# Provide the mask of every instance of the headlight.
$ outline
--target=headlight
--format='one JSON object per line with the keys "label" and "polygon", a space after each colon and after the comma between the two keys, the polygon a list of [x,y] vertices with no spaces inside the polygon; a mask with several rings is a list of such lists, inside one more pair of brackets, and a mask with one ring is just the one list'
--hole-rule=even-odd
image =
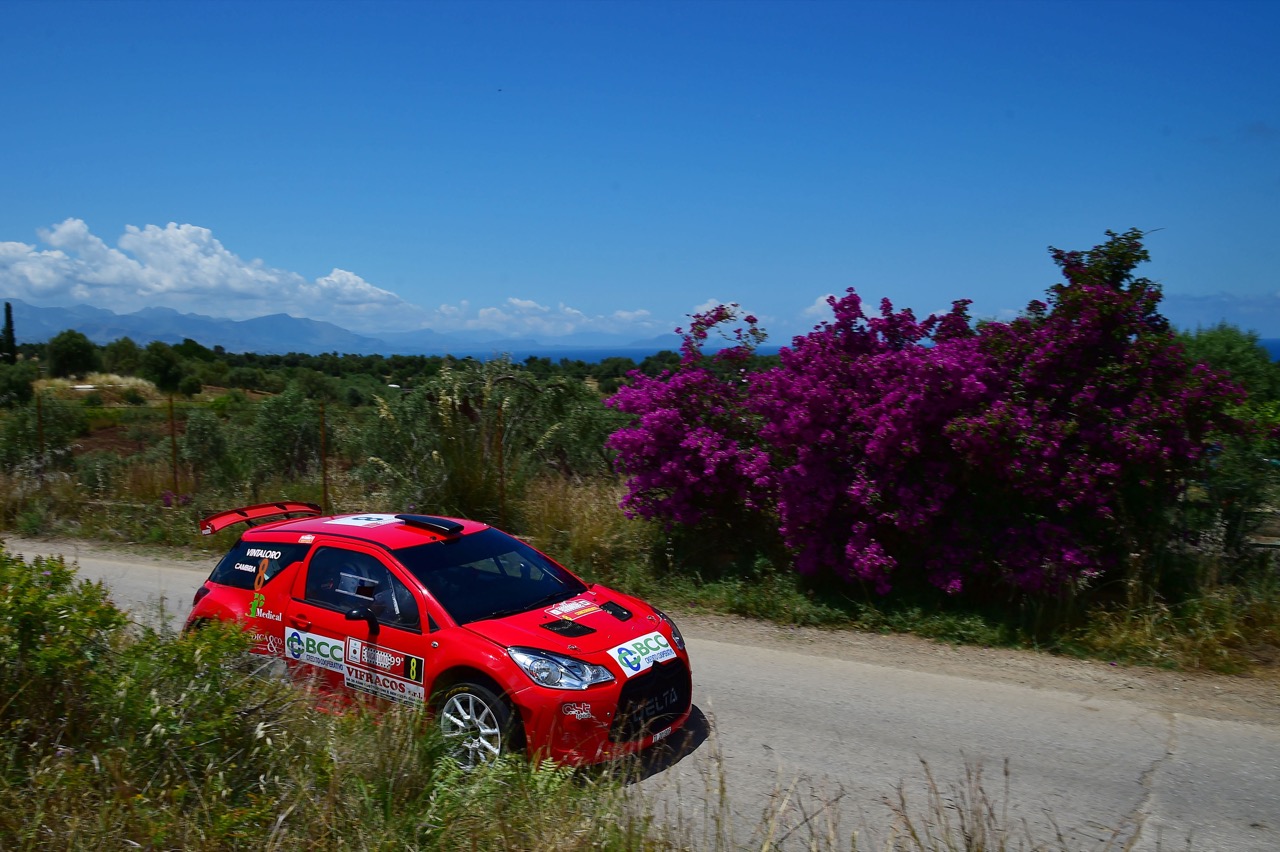
{"label": "headlight", "polygon": [[556,653],[529,648],[513,647],[508,649],[509,656],[536,684],[552,688],[570,690],[583,690],[593,685],[613,681],[614,677],[605,667],[589,663]]}
{"label": "headlight", "polygon": [[671,627],[673,641],[679,649],[685,650],[685,641],[680,630],[674,621],[666,614],[663,611],[655,609],[655,612],[661,620],[667,623]]}

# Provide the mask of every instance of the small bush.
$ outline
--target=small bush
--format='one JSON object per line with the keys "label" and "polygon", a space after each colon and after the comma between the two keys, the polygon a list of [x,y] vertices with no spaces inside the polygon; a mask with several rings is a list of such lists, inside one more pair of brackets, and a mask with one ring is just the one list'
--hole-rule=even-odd
{"label": "small bush", "polygon": [[109,602],[104,585],[78,580],[62,558],[37,558],[30,564],[0,549],[0,697],[0,726],[19,741],[51,741],[63,736],[64,729],[85,718],[85,687],[98,665],[110,656],[116,632],[125,624],[125,616]]}

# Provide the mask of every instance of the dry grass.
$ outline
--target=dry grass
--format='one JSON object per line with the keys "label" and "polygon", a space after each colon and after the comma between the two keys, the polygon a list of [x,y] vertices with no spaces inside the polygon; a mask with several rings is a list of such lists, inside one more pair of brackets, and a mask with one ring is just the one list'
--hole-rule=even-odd
{"label": "dry grass", "polygon": [[33,384],[37,393],[45,392],[61,399],[82,400],[91,393],[96,394],[102,405],[126,405],[132,400],[140,399],[149,403],[158,402],[165,398],[155,387],[153,383],[141,378],[103,373],[92,373],[79,380],[55,378],[40,379]]}
{"label": "dry grass", "polygon": [[658,539],[657,530],[652,524],[627,518],[618,506],[626,492],[626,486],[613,479],[570,480],[559,476],[544,476],[532,482],[518,505],[521,534],[536,545],[582,573],[605,582],[617,576],[620,567],[646,563]]}

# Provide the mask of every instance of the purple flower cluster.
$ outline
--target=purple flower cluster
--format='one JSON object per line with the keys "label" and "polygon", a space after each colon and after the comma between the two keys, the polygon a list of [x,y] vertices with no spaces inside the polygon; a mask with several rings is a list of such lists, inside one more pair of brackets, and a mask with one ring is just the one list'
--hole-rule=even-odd
{"label": "purple flower cluster", "polygon": [[1211,432],[1235,426],[1226,410],[1240,399],[1240,389],[1206,368],[1189,364],[1158,309],[1160,289],[1132,272],[1147,257],[1138,231],[1131,231],[1087,252],[1052,252],[1066,279],[1014,321],[971,323],[965,300],[923,321],[883,300],[876,315],[867,315],[856,292],[828,299],[834,317],[782,350],[778,367],[748,373],[742,365],[763,336],[752,317],[732,333],[737,345],[710,355],[702,350],[710,332],[738,318],[732,305],[693,317],[678,370],[652,378],[637,374],[609,402],[634,420],[609,440],[630,486],[623,508],[633,515],[689,526],[730,518],[775,525],[802,574],[829,573],[888,592],[897,578],[917,575],[951,594],[979,585],[1048,594],[1087,584],[1153,543],[1165,510],[1177,499]]}

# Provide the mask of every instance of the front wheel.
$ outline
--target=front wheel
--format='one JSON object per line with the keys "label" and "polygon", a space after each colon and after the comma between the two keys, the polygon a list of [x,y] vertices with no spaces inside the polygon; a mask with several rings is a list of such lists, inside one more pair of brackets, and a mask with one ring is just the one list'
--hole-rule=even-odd
{"label": "front wheel", "polygon": [[439,698],[438,721],[444,740],[446,752],[465,769],[471,769],[494,762],[513,748],[515,736],[512,710],[508,702],[484,686],[472,683],[460,683],[451,687]]}

